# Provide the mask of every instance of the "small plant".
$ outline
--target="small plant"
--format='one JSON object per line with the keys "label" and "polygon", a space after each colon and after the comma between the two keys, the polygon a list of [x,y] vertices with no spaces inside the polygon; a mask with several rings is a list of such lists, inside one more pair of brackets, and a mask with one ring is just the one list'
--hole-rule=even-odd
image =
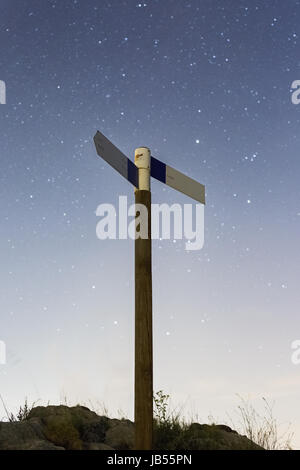
{"label": "small plant", "polygon": [[24,421],[28,419],[30,412],[34,407],[36,403],[37,402],[33,402],[31,406],[28,405],[28,402],[26,397],[25,401],[24,406],[20,406],[19,410],[17,414],[17,420],[20,421]]}
{"label": "small plant", "polygon": [[23,421],[27,420],[32,409],[33,409],[37,402],[33,402],[32,405],[28,405],[28,401],[26,397],[25,401],[24,406],[20,406],[18,411],[16,415],[15,415],[11,412],[9,412],[1,395],[0,394],[0,398],[2,402],[8,421],[11,422]]}
{"label": "small plant", "polygon": [[155,417],[159,423],[166,423],[168,419],[168,409],[170,396],[166,394],[165,395],[161,389],[160,391],[156,392],[156,393],[153,398],[154,400],[154,415]]}
{"label": "small plant", "polygon": [[180,419],[180,413],[174,411],[170,411],[169,404],[170,396],[166,394],[161,390],[153,396],[154,404],[154,448],[158,450],[167,450],[176,449],[177,443],[181,440],[187,425]]}

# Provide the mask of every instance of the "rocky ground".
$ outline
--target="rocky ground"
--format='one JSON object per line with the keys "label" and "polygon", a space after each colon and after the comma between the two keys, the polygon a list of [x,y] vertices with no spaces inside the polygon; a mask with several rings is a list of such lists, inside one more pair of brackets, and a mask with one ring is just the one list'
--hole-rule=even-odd
{"label": "rocky ground", "polygon": [[[64,406],[34,407],[25,420],[13,422],[0,422],[0,450],[128,450],[133,448],[134,438],[134,423],[129,420],[123,419],[119,420],[97,415],[96,413],[83,406],[70,407]],[[178,428],[170,429],[167,425],[155,427],[155,449],[172,450],[202,450],[211,449],[221,450],[262,449],[245,437],[240,435],[227,426],[223,425],[210,425],[194,423],[182,430]]]}

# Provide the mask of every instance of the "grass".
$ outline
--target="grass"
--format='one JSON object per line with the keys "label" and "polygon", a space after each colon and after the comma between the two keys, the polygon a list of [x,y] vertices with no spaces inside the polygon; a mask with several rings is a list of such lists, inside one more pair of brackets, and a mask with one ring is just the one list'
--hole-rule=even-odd
{"label": "grass", "polygon": [[263,414],[258,412],[250,401],[239,396],[241,403],[238,407],[239,421],[238,426],[239,432],[244,434],[251,440],[267,450],[292,450],[291,443],[293,436],[289,425],[287,430],[283,432],[280,432],[280,427],[278,422],[274,415],[274,409],[275,403],[270,403],[266,398],[262,398],[263,410]]}

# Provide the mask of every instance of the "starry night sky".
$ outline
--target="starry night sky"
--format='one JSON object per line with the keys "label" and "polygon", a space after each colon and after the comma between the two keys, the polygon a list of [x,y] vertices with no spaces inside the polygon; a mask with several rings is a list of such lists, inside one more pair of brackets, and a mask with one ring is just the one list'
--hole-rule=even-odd
{"label": "starry night sky", "polygon": [[[300,107],[291,104],[291,83],[300,78],[300,1],[292,0],[162,0],[111,0],[0,0],[0,79],[7,83],[7,104],[0,106],[1,205],[0,338],[7,344],[7,364],[0,366],[0,392],[10,410],[15,411],[27,396],[30,401],[58,403],[67,397],[69,403],[104,403],[114,416],[120,408],[132,419],[133,411],[134,255],[133,240],[101,241],[96,237],[96,207],[103,202],[117,204],[119,195],[126,195],[133,202],[133,188],[97,156],[92,139],[98,128],[131,159],[137,146],[148,146],[156,157],[206,185],[205,244],[200,252],[186,252],[183,242],[153,241],[154,355],[154,388],[169,393],[174,404],[184,404],[186,415],[197,414],[201,423],[210,415],[224,423],[228,412],[234,419],[239,394],[259,405],[262,396],[275,401],[275,414],[284,425],[290,422],[295,433],[294,446],[300,449],[300,367],[291,363],[291,342],[300,338],[299,301],[299,236],[300,220],[299,181]],[[153,203],[188,203],[190,199],[158,182],[152,181]]]}

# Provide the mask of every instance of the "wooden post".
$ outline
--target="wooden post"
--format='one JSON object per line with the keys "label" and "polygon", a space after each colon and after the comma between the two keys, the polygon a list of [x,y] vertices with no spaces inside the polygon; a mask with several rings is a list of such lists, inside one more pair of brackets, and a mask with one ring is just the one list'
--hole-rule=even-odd
{"label": "wooden post", "polygon": [[[151,242],[151,203],[150,180],[150,151],[146,148],[138,148],[135,152],[135,162],[139,169],[139,189],[135,189],[135,203],[144,205],[147,210],[148,234],[148,238],[137,238],[139,232],[145,233],[142,226],[136,225],[135,254],[135,450],[152,450],[153,446],[153,351],[152,328],[152,265]],[[139,215],[138,206],[136,208],[136,215]],[[144,222],[140,217],[141,224]]]}

